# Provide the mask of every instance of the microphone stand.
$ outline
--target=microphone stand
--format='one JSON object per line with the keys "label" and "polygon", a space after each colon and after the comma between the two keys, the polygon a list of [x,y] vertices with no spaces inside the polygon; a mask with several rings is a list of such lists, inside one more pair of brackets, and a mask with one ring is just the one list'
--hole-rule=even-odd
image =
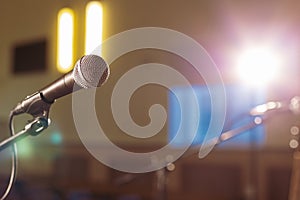
{"label": "microphone stand", "polygon": [[[300,96],[295,96],[297,97],[292,98],[290,103],[284,102],[269,102],[266,104],[260,105],[252,109],[249,114],[253,119],[246,124],[230,130],[222,133],[220,137],[216,137],[211,139],[204,144],[203,148],[208,148],[215,145],[218,145],[231,139],[241,134],[246,131],[265,123],[274,116],[279,113],[291,112],[294,114],[300,114]],[[168,165],[161,169],[156,172],[156,177],[157,181],[156,188],[158,193],[155,197],[156,200],[167,200],[167,172],[172,172],[175,168],[175,164],[171,162],[166,164]],[[300,195],[300,189],[298,188],[300,184],[300,170],[298,169],[295,173],[297,177],[292,181],[294,187],[290,189],[290,200],[296,200]],[[197,153],[194,148],[192,150],[190,147],[190,151],[185,153],[181,160],[181,161],[186,158],[193,156]],[[294,160],[298,159],[299,160],[297,164],[294,164],[294,168],[296,168],[295,165],[300,166],[300,146],[298,152],[294,156]],[[266,110],[260,111],[261,106],[266,107]],[[255,196],[252,196],[251,199],[255,198]],[[297,198],[294,197],[297,196]]]}
{"label": "microphone stand", "polygon": [[[26,137],[30,135],[35,136],[39,135],[42,131],[46,129],[50,123],[50,119],[48,117],[51,104],[45,100],[39,92],[37,92],[30,96],[26,97],[26,98],[23,102],[18,104],[11,113],[10,118],[11,123],[12,121],[14,116],[24,113],[26,113],[30,114],[33,118],[27,125],[25,125],[24,129],[19,132],[15,134],[12,134],[11,136],[0,143],[0,151],[1,151],[9,146]],[[31,103],[29,103],[25,101],[29,101]],[[13,126],[9,128],[13,129]],[[22,106],[27,105],[24,107]]]}
{"label": "microphone stand", "polygon": [[30,135],[31,136],[36,136],[38,135],[44,130],[48,127],[50,120],[45,117],[38,117],[34,119],[31,122],[26,125],[24,129],[12,136],[4,140],[0,143],[0,151],[4,150],[4,149],[22,139]]}
{"label": "microphone stand", "polygon": [[[33,116],[33,120],[29,121],[27,125],[25,125],[24,129],[17,133],[14,133],[13,119],[15,115],[21,114],[22,109],[14,109],[10,114],[9,119],[10,137],[4,140],[0,144],[0,152],[10,146],[12,147],[12,164],[10,176],[9,181],[6,188],[4,192],[0,198],[2,200],[6,199],[10,192],[12,188],[16,178],[17,162],[17,149],[16,142],[28,136],[35,136],[39,135],[42,131],[46,129],[50,123],[48,116],[49,110],[51,104],[41,100],[41,96],[28,106],[25,111]],[[19,108],[22,108],[22,104],[18,104]]]}

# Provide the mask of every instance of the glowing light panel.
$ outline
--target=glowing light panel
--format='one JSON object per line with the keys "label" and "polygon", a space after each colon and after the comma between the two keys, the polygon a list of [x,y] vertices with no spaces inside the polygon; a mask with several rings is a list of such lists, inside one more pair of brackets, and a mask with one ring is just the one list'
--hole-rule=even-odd
{"label": "glowing light panel", "polygon": [[237,62],[237,72],[239,77],[245,82],[251,85],[258,86],[264,86],[276,77],[278,73],[281,62],[280,55],[276,54],[273,50],[265,47],[251,47],[246,50],[242,52]]}
{"label": "glowing light panel", "polygon": [[59,72],[63,73],[67,72],[71,70],[73,66],[73,52],[74,30],[74,11],[68,8],[64,8],[59,11],[58,16],[58,23],[57,44],[57,68]]}
{"label": "glowing light panel", "polygon": [[96,47],[100,45],[102,41],[103,17],[103,9],[101,3],[96,1],[92,1],[87,4],[86,9],[86,20],[85,39],[85,54],[88,54],[92,52]]}
{"label": "glowing light panel", "polygon": [[[199,124],[197,132],[192,145],[203,145],[204,137],[208,136],[207,131],[210,125],[212,112],[211,97],[207,87],[204,85],[194,85],[192,89],[182,86],[175,86],[168,95],[168,142],[172,141],[175,147],[184,147],[190,139],[187,138],[192,137],[191,128],[193,125],[195,119],[193,118],[195,110],[199,108],[200,116]],[[233,138],[218,146],[224,147],[241,149],[250,147],[253,142],[259,146],[264,145],[265,139],[265,130],[261,120],[259,123],[259,118],[248,114],[250,110],[265,102],[265,92],[264,88],[258,88],[244,87],[238,84],[239,85],[225,85],[226,95],[226,111],[227,109],[223,132],[244,126],[255,120],[258,126],[252,129],[245,131]],[[198,104],[198,108],[194,105],[190,103],[191,96],[193,91],[196,93]],[[221,88],[216,85],[215,84],[215,89]],[[178,135],[183,135],[183,137],[178,137]]]}

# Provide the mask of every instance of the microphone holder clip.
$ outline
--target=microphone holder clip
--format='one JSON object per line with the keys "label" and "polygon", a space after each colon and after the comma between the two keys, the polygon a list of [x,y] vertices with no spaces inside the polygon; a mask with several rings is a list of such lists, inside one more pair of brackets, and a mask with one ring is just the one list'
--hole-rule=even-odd
{"label": "microphone holder clip", "polygon": [[38,135],[49,126],[50,122],[50,121],[48,118],[44,117],[36,117],[36,118],[29,122],[24,128],[24,129],[12,136],[6,139],[0,143],[0,151],[4,150],[4,149],[22,139],[30,135],[31,136],[36,136]]}

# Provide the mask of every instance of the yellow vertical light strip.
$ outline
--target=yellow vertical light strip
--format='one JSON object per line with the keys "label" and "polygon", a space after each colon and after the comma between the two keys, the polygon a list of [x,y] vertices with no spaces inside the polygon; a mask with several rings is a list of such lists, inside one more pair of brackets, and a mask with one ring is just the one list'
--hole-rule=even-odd
{"label": "yellow vertical light strip", "polygon": [[64,73],[70,71],[73,67],[73,59],[74,27],[74,13],[72,9],[68,8],[64,8],[59,11],[58,16],[57,38],[57,68],[59,72]]}
{"label": "yellow vertical light strip", "polygon": [[[101,44],[102,40],[103,20],[103,8],[100,2],[96,1],[92,1],[87,4],[86,9],[86,16],[85,27],[86,25],[85,32],[85,54],[89,54],[90,53],[97,47]],[[100,52],[101,54],[101,50],[100,48]]]}

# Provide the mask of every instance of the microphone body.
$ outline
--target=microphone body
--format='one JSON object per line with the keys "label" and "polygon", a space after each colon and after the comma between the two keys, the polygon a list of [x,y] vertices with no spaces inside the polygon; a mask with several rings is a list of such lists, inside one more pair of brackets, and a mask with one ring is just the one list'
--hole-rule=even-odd
{"label": "microphone body", "polygon": [[56,80],[42,89],[40,91],[40,95],[41,93],[43,99],[47,102],[51,104],[52,103],[57,99],[64,96],[69,94],[73,92],[74,85],[75,83],[78,87],[78,89],[81,89],[81,87],[76,84],[73,77],[73,71],[71,71],[60,78]]}
{"label": "microphone body", "polygon": [[107,79],[109,75],[109,69],[107,64],[101,57],[94,55],[87,55],[78,60],[73,70],[67,73],[47,86],[32,95],[28,96],[13,109],[13,114],[18,115],[16,114],[27,113],[36,116],[43,115],[47,114],[51,104],[57,99],[83,88],[92,88],[101,86]]}

